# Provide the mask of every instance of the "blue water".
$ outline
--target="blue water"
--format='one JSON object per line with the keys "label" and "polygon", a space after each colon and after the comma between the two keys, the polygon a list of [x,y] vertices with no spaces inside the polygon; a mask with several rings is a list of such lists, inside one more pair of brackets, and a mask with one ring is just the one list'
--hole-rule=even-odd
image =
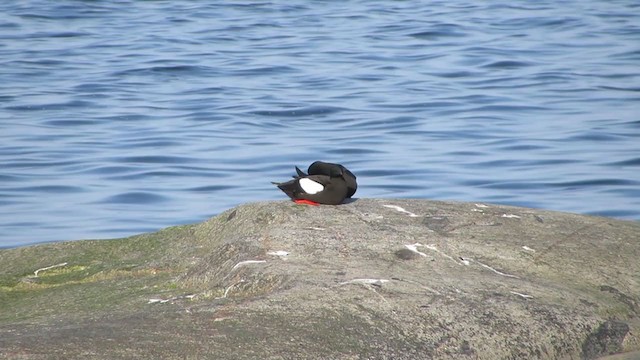
{"label": "blue water", "polygon": [[181,1],[73,1],[25,0],[0,2],[0,246],[14,246],[47,241],[119,237],[202,220],[240,203],[287,198],[269,182],[285,180],[294,173],[294,165],[305,167],[315,159],[343,163],[359,177],[358,197],[445,199],[518,205],[639,220],[640,216],[640,4],[637,0],[619,1],[385,1]]}

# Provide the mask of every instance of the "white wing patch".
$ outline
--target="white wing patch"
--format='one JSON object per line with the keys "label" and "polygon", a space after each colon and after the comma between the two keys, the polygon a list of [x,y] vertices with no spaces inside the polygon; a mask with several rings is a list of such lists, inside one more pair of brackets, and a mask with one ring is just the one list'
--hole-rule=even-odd
{"label": "white wing patch", "polygon": [[302,178],[298,181],[302,189],[308,194],[315,194],[320,192],[324,190],[324,186],[321,184],[308,178]]}

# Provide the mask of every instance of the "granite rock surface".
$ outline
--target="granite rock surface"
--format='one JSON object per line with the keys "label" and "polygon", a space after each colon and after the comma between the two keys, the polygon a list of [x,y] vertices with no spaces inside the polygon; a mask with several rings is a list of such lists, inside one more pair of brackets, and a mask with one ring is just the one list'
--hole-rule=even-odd
{"label": "granite rock surface", "polygon": [[124,239],[63,242],[0,251],[0,357],[20,359],[78,358],[251,359],[595,359],[617,353],[616,358],[640,358],[640,223],[603,218],[498,205],[401,199],[357,199],[341,206],[306,206],[284,201],[245,204],[202,223],[175,227]]}

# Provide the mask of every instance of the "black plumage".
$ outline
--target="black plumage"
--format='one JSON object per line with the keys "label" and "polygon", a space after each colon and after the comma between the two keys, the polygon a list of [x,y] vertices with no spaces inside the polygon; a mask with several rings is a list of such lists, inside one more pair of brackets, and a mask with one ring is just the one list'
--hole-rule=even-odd
{"label": "black plumage", "polygon": [[356,176],[349,170],[341,164],[331,163],[319,161],[316,161],[310,165],[306,174],[300,169],[296,166],[297,177],[303,177],[309,175],[325,175],[330,176],[331,172],[338,168],[343,175],[348,189],[347,198],[351,198],[355,193],[357,189],[357,185]]}
{"label": "black plumage", "polygon": [[313,204],[316,203],[320,204],[335,205],[341,204],[345,199],[350,191],[345,177],[345,173],[341,167],[332,166],[323,168],[322,171],[326,171],[326,174],[305,174],[296,167],[297,171],[299,171],[299,175],[294,177],[294,179],[283,183],[273,183],[294,201]]}

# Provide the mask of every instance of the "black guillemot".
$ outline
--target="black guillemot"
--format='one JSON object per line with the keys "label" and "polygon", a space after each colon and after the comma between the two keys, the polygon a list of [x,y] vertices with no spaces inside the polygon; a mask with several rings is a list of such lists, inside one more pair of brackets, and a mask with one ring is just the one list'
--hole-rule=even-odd
{"label": "black guillemot", "polygon": [[331,170],[336,168],[341,171],[345,180],[347,184],[348,189],[347,198],[351,198],[355,194],[357,187],[356,176],[352,172],[342,165],[340,164],[331,163],[319,161],[314,161],[309,167],[306,174],[296,166],[295,168],[299,178],[309,175],[325,175],[330,176]]}
{"label": "black guillemot", "polygon": [[313,163],[309,168],[309,174],[306,174],[296,167],[298,175],[292,180],[281,183],[273,183],[276,185],[296,203],[314,205],[322,204],[331,205],[336,205],[340,204],[349,196],[355,192],[355,175],[341,165],[337,164],[318,162]]}

